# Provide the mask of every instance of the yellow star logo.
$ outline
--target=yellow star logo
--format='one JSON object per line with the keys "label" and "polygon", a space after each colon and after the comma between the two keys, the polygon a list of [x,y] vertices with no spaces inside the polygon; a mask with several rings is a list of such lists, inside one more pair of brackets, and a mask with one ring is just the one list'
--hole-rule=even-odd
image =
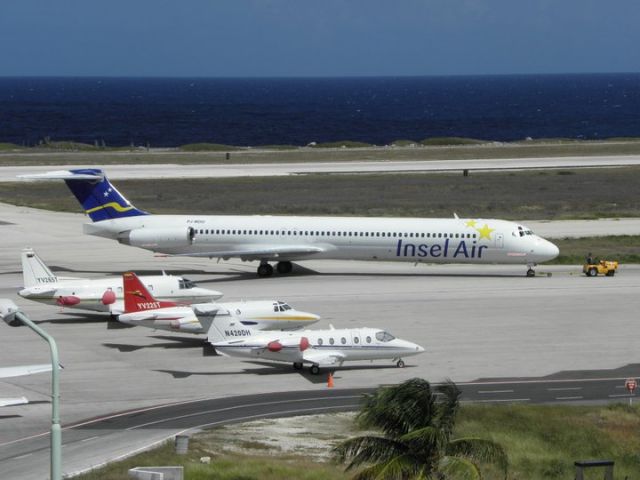
{"label": "yellow star logo", "polygon": [[475,227],[477,223],[475,220],[470,220],[465,223],[465,225],[468,227],[475,228]]}
{"label": "yellow star logo", "polygon": [[494,231],[495,229],[490,229],[486,223],[482,228],[477,228],[476,231],[480,234],[479,239],[485,238],[489,240],[490,240],[490,233]]}

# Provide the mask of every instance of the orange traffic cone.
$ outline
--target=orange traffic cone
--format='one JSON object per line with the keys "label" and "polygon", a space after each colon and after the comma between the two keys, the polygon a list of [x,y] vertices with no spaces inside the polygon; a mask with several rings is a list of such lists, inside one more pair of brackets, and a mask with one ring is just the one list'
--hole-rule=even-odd
{"label": "orange traffic cone", "polygon": [[328,388],[333,388],[334,386],[333,374],[330,372],[328,375],[328,380],[327,384]]}

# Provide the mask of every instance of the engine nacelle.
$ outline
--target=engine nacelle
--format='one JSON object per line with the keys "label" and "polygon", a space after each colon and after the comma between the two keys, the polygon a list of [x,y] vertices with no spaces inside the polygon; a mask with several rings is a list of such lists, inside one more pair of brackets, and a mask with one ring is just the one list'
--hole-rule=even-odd
{"label": "engine nacelle", "polygon": [[194,243],[195,231],[192,227],[186,227],[182,228],[141,228],[121,233],[118,238],[119,243],[143,248],[158,249],[188,246]]}

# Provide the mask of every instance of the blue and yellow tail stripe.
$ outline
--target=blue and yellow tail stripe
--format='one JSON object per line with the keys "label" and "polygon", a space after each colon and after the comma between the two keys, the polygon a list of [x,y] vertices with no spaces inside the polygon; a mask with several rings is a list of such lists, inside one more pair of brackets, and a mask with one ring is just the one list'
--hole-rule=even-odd
{"label": "blue and yellow tail stripe", "polygon": [[68,187],[81,204],[85,212],[94,222],[111,219],[143,215],[149,214],[134,207],[114,186],[112,186],[103,171],[99,169],[77,169],[69,171],[75,174],[82,175],[93,175],[100,178],[91,180],[70,178],[64,181]]}

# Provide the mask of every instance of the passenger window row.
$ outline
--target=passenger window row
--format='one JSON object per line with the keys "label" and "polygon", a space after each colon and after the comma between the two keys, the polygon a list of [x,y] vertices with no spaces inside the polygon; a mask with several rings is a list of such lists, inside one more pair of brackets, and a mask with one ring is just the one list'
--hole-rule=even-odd
{"label": "passenger window row", "polygon": [[393,232],[373,232],[335,231],[302,231],[288,230],[284,231],[272,230],[262,230],[220,229],[198,229],[197,232],[202,235],[271,235],[294,236],[331,237],[372,237],[413,238],[460,238],[475,239],[477,234],[467,233],[439,233]]}

